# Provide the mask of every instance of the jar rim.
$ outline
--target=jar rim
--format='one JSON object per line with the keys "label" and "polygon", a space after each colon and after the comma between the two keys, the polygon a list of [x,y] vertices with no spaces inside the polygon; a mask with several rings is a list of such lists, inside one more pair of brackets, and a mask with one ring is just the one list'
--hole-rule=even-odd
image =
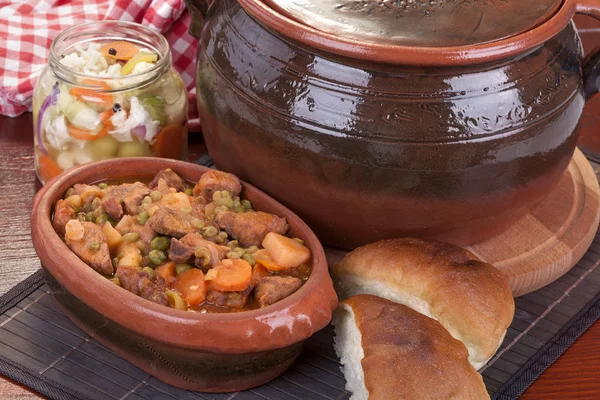
{"label": "jar rim", "polygon": [[[84,23],[76,25],[65,30],[55,37],[50,47],[48,64],[54,75],[62,81],[72,85],[87,87],[91,87],[100,92],[114,93],[141,87],[151,83],[171,69],[172,57],[169,43],[161,33],[143,25],[134,22],[110,20],[103,20]],[[124,40],[148,47],[159,54],[159,59],[151,69],[138,74],[114,77],[92,75],[73,71],[65,65],[60,62],[62,56],[66,51],[84,43],[92,43],[100,40]],[[105,89],[94,84],[86,84],[81,82],[85,79],[94,79],[100,81],[121,81],[123,85],[117,88]],[[81,39],[75,41],[59,52],[59,46],[68,40],[73,39]]]}

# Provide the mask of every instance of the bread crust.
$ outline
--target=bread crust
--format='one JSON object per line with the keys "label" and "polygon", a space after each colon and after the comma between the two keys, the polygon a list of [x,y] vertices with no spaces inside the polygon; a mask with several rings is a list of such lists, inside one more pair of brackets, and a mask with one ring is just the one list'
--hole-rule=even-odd
{"label": "bread crust", "polygon": [[434,400],[444,399],[471,400],[490,399],[481,376],[469,363],[467,350],[462,343],[452,337],[440,323],[405,306],[379,297],[368,295],[359,295],[347,299],[340,304],[340,308],[349,307],[354,311],[356,325],[361,332],[364,357],[361,362],[363,368],[365,385],[369,393],[369,400],[412,399]]}
{"label": "bread crust", "polygon": [[457,339],[463,342],[468,349],[471,363],[478,369],[496,352],[514,315],[514,300],[507,280],[495,267],[479,260],[470,251],[442,242],[408,238],[381,241],[361,247],[348,254],[340,264],[333,266],[331,271],[340,298],[363,293],[381,296],[416,308],[411,302],[420,302],[427,308],[425,313],[437,320]]}

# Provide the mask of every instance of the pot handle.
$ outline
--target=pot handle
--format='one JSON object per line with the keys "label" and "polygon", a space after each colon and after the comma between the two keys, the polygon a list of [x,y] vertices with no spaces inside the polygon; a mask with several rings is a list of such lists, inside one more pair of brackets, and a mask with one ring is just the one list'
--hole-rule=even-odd
{"label": "pot handle", "polygon": [[194,37],[199,38],[201,34],[204,23],[204,20],[207,13],[214,0],[184,0],[190,12],[192,17],[192,21],[189,29],[189,33]]}
{"label": "pot handle", "polygon": [[[600,91],[600,47],[596,47],[585,59],[583,69],[583,88],[586,100],[588,100]],[[590,16],[600,21],[600,0],[578,0],[576,3],[576,13]]]}

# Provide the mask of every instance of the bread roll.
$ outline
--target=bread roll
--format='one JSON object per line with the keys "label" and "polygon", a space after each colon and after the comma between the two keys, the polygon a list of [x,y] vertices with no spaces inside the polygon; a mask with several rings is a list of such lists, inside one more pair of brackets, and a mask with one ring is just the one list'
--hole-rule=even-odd
{"label": "bread roll", "polygon": [[452,337],[438,322],[407,307],[381,298],[369,295],[358,295],[343,301],[334,315],[335,336],[335,349],[343,365],[343,371],[347,382],[346,389],[353,393],[351,400],[384,400],[401,399],[422,400],[458,399],[463,400],[490,399],[481,377],[468,361],[468,354],[464,345]]}
{"label": "bread roll", "polygon": [[471,364],[477,369],[481,368],[493,355],[501,343],[514,315],[514,301],[506,278],[491,265],[480,261],[469,251],[446,243],[407,238],[381,241],[361,247],[348,254],[340,264],[334,266],[331,272],[340,298],[361,294],[373,294],[405,305],[440,322],[450,333],[467,347]]}

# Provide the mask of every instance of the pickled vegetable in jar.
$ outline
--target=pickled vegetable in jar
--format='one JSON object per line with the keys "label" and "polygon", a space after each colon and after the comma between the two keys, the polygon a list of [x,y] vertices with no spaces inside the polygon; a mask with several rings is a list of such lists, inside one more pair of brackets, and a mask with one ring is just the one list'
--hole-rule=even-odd
{"label": "pickled vegetable in jar", "polygon": [[101,21],[75,26],[58,35],[51,45],[49,61],[34,90],[33,101],[34,137],[36,171],[41,182],[45,182],[73,166],[89,162],[118,157],[153,156],[186,160],[187,156],[187,118],[188,104],[186,87],[179,74],[172,68],[171,53],[166,39],[158,33],[139,24],[117,21]]}

